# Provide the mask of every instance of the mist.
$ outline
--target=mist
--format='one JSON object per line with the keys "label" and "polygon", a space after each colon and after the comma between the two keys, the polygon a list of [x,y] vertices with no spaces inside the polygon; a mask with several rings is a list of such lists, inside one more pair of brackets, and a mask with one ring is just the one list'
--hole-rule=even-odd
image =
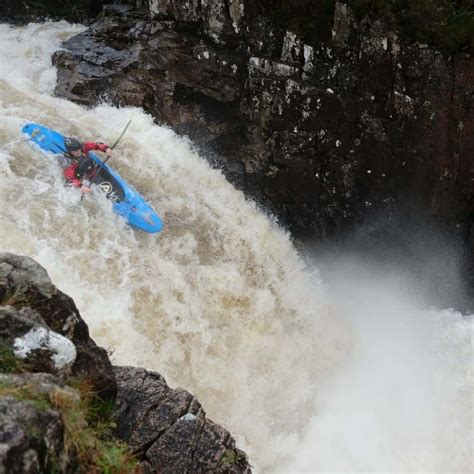
{"label": "mist", "polygon": [[307,259],[320,269],[328,303],[347,326],[352,335],[352,345],[345,360],[325,381],[314,398],[315,407],[293,458],[280,472],[471,472],[473,465],[472,341],[473,333],[473,318],[469,309],[461,311],[449,306],[454,302],[461,302],[463,308],[469,305],[469,288],[463,278],[466,266],[464,248],[460,239],[438,231],[435,226],[420,219],[417,224],[401,220],[396,224],[397,234],[379,230],[387,227],[381,218],[359,228],[343,242],[308,252]]}

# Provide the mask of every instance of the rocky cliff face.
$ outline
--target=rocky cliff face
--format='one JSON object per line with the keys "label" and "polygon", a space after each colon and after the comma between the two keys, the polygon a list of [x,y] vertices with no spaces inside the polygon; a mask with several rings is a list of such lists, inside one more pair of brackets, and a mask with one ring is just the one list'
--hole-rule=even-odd
{"label": "rocky cliff face", "polygon": [[[97,346],[89,336],[87,326],[80,316],[71,298],[60,292],[51,282],[45,270],[30,258],[0,253],[0,459],[3,472],[21,473],[56,472],[135,472],[138,465],[142,472],[158,472],[169,473],[191,471],[197,472],[248,473],[250,469],[245,454],[235,447],[235,442],[228,432],[207,418],[199,402],[186,390],[169,388],[163,378],[158,374],[130,367],[113,369],[105,350]],[[113,426],[116,438],[111,437]]]}
{"label": "rocky cliff face", "polygon": [[334,234],[374,214],[416,206],[445,225],[456,226],[472,220],[474,171],[474,120],[472,102],[474,83],[474,65],[469,47],[452,55],[400,36],[380,20],[356,17],[347,5],[336,3],[330,21],[320,23],[315,34],[307,34],[311,28],[296,27],[294,32],[262,2],[212,0],[181,2],[169,0],[151,0],[150,12],[124,7],[97,21],[90,29],[64,43],[65,50],[54,57],[59,72],[56,93],[90,106],[106,98],[116,104],[142,106],[159,121],[190,137],[214,163],[223,168],[229,179],[268,207],[295,230],[321,236]]}
{"label": "rocky cliff face", "polygon": [[156,373],[133,367],[115,367],[114,371],[117,379],[119,389],[114,411],[116,423],[115,435],[130,445],[141,461],[142,473],[168,472],[166,473],[202,472],[251,473],[245,454],[235,447],[235,442],[227,431],[207,418],[203,409],[198,400],[190,393],[181,389],[172,389],[168,387],[163,377]]}

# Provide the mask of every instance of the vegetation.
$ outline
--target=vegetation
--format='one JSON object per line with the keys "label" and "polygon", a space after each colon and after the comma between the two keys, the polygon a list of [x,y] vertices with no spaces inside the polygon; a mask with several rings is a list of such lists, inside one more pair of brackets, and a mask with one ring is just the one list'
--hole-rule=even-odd
{"label": "vegetation", "polygon": [[88,390],[87,385],[77,381],[72,383],[80,393],[80,398],[71,397],[67,392],[53,392],[50,397],[53,406],[61,412],[65,429],[65,441],[64,446],[66,454],[82,466],[85,472],[100,472],[106,474],[114,474],[134,472],[137,464],[135,460],[128,451],[126,445],[111,437],[110,431],[114,426],[111,415],[113,405],[111,401],[103,401],[97,398]]}
{"label": "vegetation", "polygon": [[113,402],[100,400],[90,391],[87,384],[77,380],[71,380],[70,385],[74,387],[76,391],[57,389],[47,393],[39,393],[33,385],[17,386],[10,383],[0,383],[0,397],[7,396],[13,397],[20,401],[32,403],[39,410],[55,409],[60,412],[64,426],[64,452],[65,458],[71,461],[74,465],[81,466],[81,472],[112,474],[132,473],[137,471],[137,462],[128,450],[127,445],[111,437],[111,429],[115,426],[111,418]]}
{"label": "vegetation", "polygon": [[48,394],[40,393],[36,391],[30,386],[18,386],[4,382],[0,382],[0,397],[13,397],[19,401],[32,403],[36,409],[44,411],[52,407],[51,405]]}
{"label": "vegetation", "polygon": [[247,464],[247,460],[245,456],[237,450],[231,449],[227,449],[223,455],[219,462],[219,466],[222,468],[232,470],[232,468],[240,465],[245,467]]}
{"label": "vegetation", "polygon": [[10,347],[0,344],[0,373],[18,373],[23,372],[24,366],[23,362],[19,358],[14,355],[13,351]]}

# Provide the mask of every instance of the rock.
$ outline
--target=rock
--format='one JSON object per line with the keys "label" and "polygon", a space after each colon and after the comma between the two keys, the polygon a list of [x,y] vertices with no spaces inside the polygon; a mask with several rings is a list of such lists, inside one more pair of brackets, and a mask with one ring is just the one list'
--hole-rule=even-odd
{"label": "rock", "polygon": [[[41,370],[41,363],[45,364],[44,369],[50,369],[53,373],[66,371],[75,376],[81,376],[89,381],[92,389],[102,397],[113,398],[116,392],[116,383],[111,364],[105,350],[97,346],[90,337],[87,326],[80,316],[72,299],[57,289],[51,282],[45,269],[30,258],[4,253],[0,255],[0,303],[1,313],[0,334],[3,340],[13,342],[14,351],[23,359],[32,370]],[[76,356],[74,359],[74,348],[63,339],[66,338],[75,346]]]}
{"label": "rock", "polygon": [[99,20],[87,31],[65,42],[63,50],[53,57],[59,73],[56,94],[91,106],[106,96],[115,104],[141,106],[160,123],[166,123],[195,142],[230,180],[277,215],[298,237],[309,233],[319,238],[344,232],[352,226],[381,213],[392,219],[394,211],[416,207],[450,228],[464,226],[473,209],[472,144],[472,99],[474,78],[472,57],[460,52],[450,58],[435,49],[410,40],[389,29],[383,20],[357,19],[348,6],[338,2],[334,10],[333,39],[321,33],[317,40],[289,28],[287,22],[265,7],[265,1],[253,2],[213,0],[199,3],[158,0],[151,3],[154,19],[121,15]]}
{"label": "rock", "polygon": [[203,472],[250,473],[250,468],[245,454],[235,447],[235,442],[227,431],[207,418],[200,404],[194,396],[185,390],[169,388],[163,377],[156,373],[132,367],[114,367],[118,387],[118,391],[114,414],[116,425],[115,435],[129,444],[140,459],[143,472],[175,473],[180,472]]}
{"label": "rock", "polygon": [[201,20],[201,2],[197,0],[190,0],[185,2],[173,0],[151,0],[150,5],[150,11],[152,16],[159,18],[171,18],[174,20],[185,22],[196,22]]}
{"label": "rock", "polygon": [[[200,404],[193,395],[182,389],[171,390],[159,374],[132,367],[112,367],[106,353],[89,338],[87,327],[78,313],[72,300],[57,289],[51,282],[44,268],[29,258],[5,253],[0,255],[0,370],[5,373],[0,373],[0,461],[5,472],[19,473],[60,472],[74,472],[79,460],[94,472],[113,449],[117,450],[115,461],[133,464],[120,445],[114,443],[107,432],[107,441],[103,441],[103,421],[89,416],[94,403],[100,402],[95,395],[102,399],[115,397],[117,389],[116,377],[120,383],[118,397],[115,402],[116,435],[130,446],[139,457],[142,472],[205,472],[250,473],[246,455],[235,446],[235,442],[227,431],[207,418]],[[66,385],[73,383],[71,376],[80,378],[75,390]],[[79,429],[84,432],[82,438],[75,438],[74,433]]]}
{"label": "rock", "polygon": [[76,359],[76,349],[73,343],[65,337],[49,329],[35,312],[29,308],[24,308],[20,311],[10,306],[2,306],[0,310],[0,345],[3,351],[7,350],[22,361],[21,366],[31,372],[45,372],[65,376],[70,375],[72,366]]}
{"label": "rock", "polygon": [[7,0],[3,0],[0,6],[0,21],[12,21],[16,23],[25,23],[43,18],[60,19],[65,19],[71,21],[84,21],[94,17],[99,14],[104,3],[108,3],[104,0]]}
{"label": "rock", "polygon": [[64,455],[63,448],[64,425],[60,413],[52,407],[49,401],[50,394],[57,393],[66,393],[71,396],[78,396],[77,392],[63,385],[55,378],[48,374],[34,374],[8,375],[0,374],[0,464],[3,468],[2,472],[15,474],[49,472],[71,472],[73,465],[69,464],[68,457]]}
{"label": "rock", "polygon": [[344,47],[348,44],[351,34],[353,34],[355,25],[356,27],[356,22],[350,8],[345,4],[338,1],[335,5],[334,20],[334,24],[332,32],[332,37],[334,44],[340,47]]}

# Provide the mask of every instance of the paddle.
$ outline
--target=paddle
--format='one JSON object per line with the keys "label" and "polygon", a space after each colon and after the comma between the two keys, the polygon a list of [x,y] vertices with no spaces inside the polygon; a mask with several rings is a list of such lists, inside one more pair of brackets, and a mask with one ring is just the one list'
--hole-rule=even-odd
{"label": "paddle", "polygon": [[[119,142],[124,135],[128,128],[132,120],[130,120],[127,124],[119,137],[116,141],[111,147],[112,150],[116,147]],[[109,159],[111,156],[110,154],[101,164],[97,163],[96,168],[96,169],[103,166]],[[91,186],[94,182],[94,180],[97,175],[97,172],[92,179],[91,182]]]}
{"label": "paddle", "polygon": [[126,132],[132,120],[131,118],[127,124],[119,137],[116,141],[112,146],[111,149],[114,149],[117,145],[123,136]]}

